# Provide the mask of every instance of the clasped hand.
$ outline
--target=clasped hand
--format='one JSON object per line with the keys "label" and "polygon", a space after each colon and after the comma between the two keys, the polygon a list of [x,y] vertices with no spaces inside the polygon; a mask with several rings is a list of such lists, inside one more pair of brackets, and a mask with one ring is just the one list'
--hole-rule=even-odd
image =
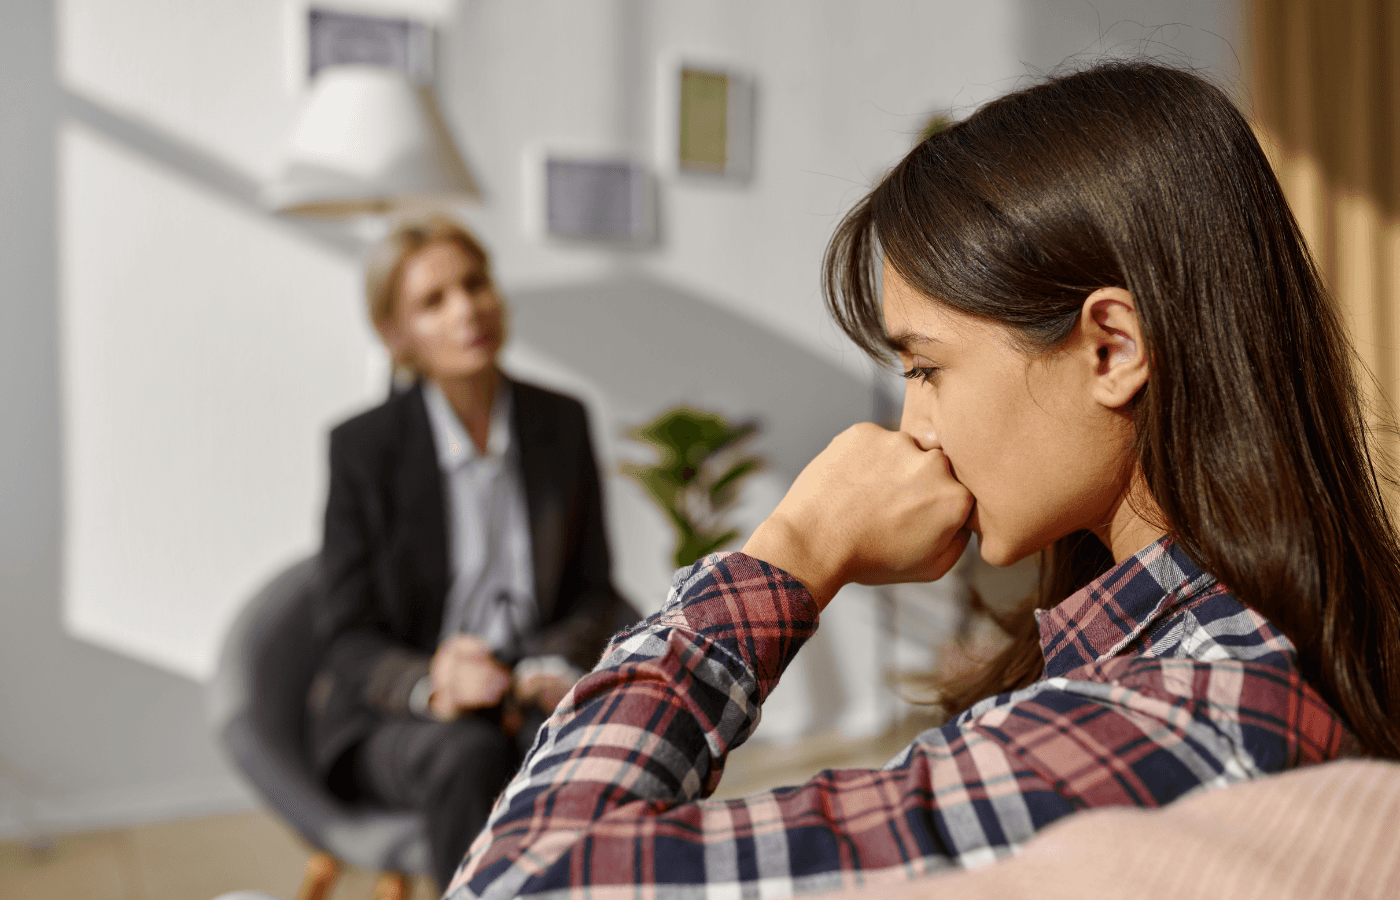
{"label": "clasped hand", "polygon": [[473,634],[462,633],[452,637],[439,646],[431,661],[430,674],[433,689],[428,704],[430,712],[438,719],[447,720],[466,712],[493,707],[500,703],[511,684],[511,671],[497,661],[485,641]]}
{"label": "clasped hand", "polygon": [[433,689],[428,702],[429,711],[435,717],[444,721],[472,711],[493,707],[508,701],[516,706],[537,706],[549,713],[571,686],[564,679],[545,673],[536,673],[514,682],[512,672],[495,658],[488,644],[475,634],[463,633],[451,637],[439,647],[430,664],[430,676]]}
{"label": "clasped hand", "polygon": [[774,512],[757,528],[744,548],[746,554],[781,568],[802,582],[822,609],[846,583],[876,584],[932,580],[942,576],[956,563],[970,539],[966,524],[975,499],[952,475],[947,458],[940,449],[923,450],[909,435],[864,422],[842,432],[802,471]]}

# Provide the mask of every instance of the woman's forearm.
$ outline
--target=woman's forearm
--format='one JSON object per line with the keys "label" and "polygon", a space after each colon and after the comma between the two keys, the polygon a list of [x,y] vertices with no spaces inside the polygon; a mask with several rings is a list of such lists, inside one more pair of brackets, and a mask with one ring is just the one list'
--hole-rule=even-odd
{"label": "woman's forearm", "polygon": [[533,892],[536,885],[568,883],[586,830],[606,828],[610,813],[629,820],[707,796],[717,786],[726,755],[747,738],[758,722],[760,706],[816,624],[817,608],[801,584],[781,571],[741,554],[716,555],[679,574],[664,609],[616,640],[601,664],[576,685],[543,729],[530,756],[501,799],[453,885],[459,896],[512,897]]}

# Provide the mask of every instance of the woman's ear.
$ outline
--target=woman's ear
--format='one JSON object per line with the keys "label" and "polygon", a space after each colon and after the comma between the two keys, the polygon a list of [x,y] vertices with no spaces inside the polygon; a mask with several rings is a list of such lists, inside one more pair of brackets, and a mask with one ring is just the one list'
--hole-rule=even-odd
{"label": "woman's ear", "polygon": [[375,327],[389,355],[394,368],[413,368],[412,356],[403,328],[400,323],[392,318],[374,322]]}
{"label": "woman's ear", "polygon": [[1080,324],[1086,347],[1094,353],[1091,393],[1093,400],[1107,408],[1118,409],[1128,404],[1149,379],[1149,369],[1134,297],[1126,290],[1115,287],[1097,289],[1087,297],[1082,308]]}
{"label": "woman's ear", "polygon": [[404,340],[402,329],[393,317],[381,319],[376,319],[373,324],[385,347],[392,357],[401,350]]}

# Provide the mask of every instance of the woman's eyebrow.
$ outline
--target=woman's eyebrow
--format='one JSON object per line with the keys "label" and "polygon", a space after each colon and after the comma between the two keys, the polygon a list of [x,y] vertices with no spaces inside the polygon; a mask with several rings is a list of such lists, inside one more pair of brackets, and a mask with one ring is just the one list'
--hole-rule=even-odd
{"label": "woman's eyebrow", "polygon": [[886,333],[884,340],[885,344],[897,352],[906,352],[911,345],[922,344],[937,344],[941,343],[938,338],[916,331],[906,329],[892,334]]}

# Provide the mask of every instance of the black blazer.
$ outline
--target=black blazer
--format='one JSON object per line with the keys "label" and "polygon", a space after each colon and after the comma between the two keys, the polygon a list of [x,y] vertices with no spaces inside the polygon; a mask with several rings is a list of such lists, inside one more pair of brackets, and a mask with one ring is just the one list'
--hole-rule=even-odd
{"label": "black blazer", "polygon": [[[421,384],[334,428],[330,437],[330,477],[314,626],[329,648],[312,682],[308,699],[310,752],[315,770],[324,778],[347,750],[367,736],[385,714],[406,713],[409,691],[427,670],[438,641],[450,578],[443,487]],[[519,448],[531,535],[539,628],[521,647],[524,655],[560,654],[584,670],[592,669],[608,639],[632,611],[612,586],[597,472],[584,409],[576,399],[513,380],[512,434]]]}

